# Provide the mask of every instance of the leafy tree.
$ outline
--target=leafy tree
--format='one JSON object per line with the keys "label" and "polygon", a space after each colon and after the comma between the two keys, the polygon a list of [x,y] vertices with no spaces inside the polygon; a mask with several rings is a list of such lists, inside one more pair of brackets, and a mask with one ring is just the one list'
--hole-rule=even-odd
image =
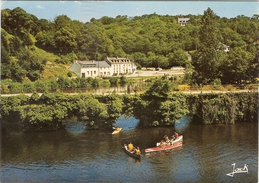
{"label": "leafy tree", "polygon": [[246,83],[250,74],[248,73],[249,71],[250,66],[251,66],[253,61],[253,57],[249,52],[245,51],[241,48],[237,47],[230,51],[228,58],[224,63],[222,67],[223,72],[224,72],[222,80],[225,83],[239,84]]}
{"label": "leafy tree", "polygon": [[23,33],[22,37],[23,43],[25,46],[30,46],[34,45],[34,41],[33,36],[29,33]]}
{"label": "leafy tree", "polygon": [[150,88],[144,93],[143,97],[146,98],[154,100],[160,99],[165,100],[168,96],[171,91],[171,85],[168,79],[166,77],[162,79],[156,79]]}
{"label": "leafy tree", "polygon": [[184,67],[186,66],[188,61],[188,57],[187,53],[180,49],[181,50],[177,50],[172,53],[169,54],[169,62],[170,66],[184,66]]}
{"label": "leafy tree", "polygon": [[55,33],[52,29],[48,31],[46,31],[44,30],[37,33],[37,35],[35,37],[37,41],[35,44],[37,46],[40,48],[41,48],[47,51],[53,52],[55,53],[57,49],[56,50],[55,43],[54,37]]}
{"label": "leafy tree", "polygon": [[116,98],[112,100],[110,104],[109,103],[107,112],[109,116],[109,120],[112,122],[110,124],[114,123],[122,114],[122,109],[123,105],[121,99],[116,97]]}
{"label": "leafy tree", "polygon": [[63,28],[68,26],[69,28],[71,25],[71,19],[66,15],[61,15],[57,17],[56,17],[54,21],[55,29],[58,30],[62,29]]}
{"label": "leafy tree", "polygon": [[77,104],[78,106],[79,115],[81,116],[85,116],[87,117],[87,121],[94,121],[97,123],[103,120],[108,116],[107,111],[104,104],[101,103],[96,99],[92,97],[88,97],[86,103],[85,100],[79,100]]}
{"label": "leafy tree", "polygon": [[183,115],[185,115],[189,113],[188,107],[186,103],[186,97],[181,94],[177,94],[170,96],[169,99],[161,103],[157,112],[157,115],[162,117],[159,120],[163,122],[161,124],[167,125],[171,125],[175,123],[175,122],[179,122]]}
{"label": "leafy tree", "polygon": [[217,78],[219,77],[221,73],[220,74],[219,68],[224,59],[224,56],[222,56],[222,52],[224,52],[219,50],[220,38],[219,31],[218,18],[210,8],[208,8],[204,13],[204,14],[201,20],[201,27],[199,35],[200,42],[200,46],[199,46],[197,51],[193,56],[193,62],[194,70],[193,77],[196,83],[201,84],[208,84],[212,82]]}
{"label": "leafy tree", "polygon": [[75,38],[76,38],[75,34],[71,28],[67,26],[65,27],[63,27],[56,32],[54,36],[55,45],[59,50],[62,54],[72,52],[75,47],[76,47],[76,43]]}
{"label": "leafy tree", "polygon": [[96,59],[94,60],[102,59],[98,57],[99,54],[97,53],[105,53],[105,47],[104,49],[105,41],[105,34],[104,36],[105,31],[102,25],[98,22],[96,22],[89,24],[91,23],[85,24],[85,26],[82,34],[83,40],[83,46],[82,44],[81,49],[87,56],[88,54],[90,59]]}
{"label": "leafy tree", "polygon": [[12,77],[11,72],[10,63],[11,61],[8,53],[4,47],[2,45],[1,48],[1,78],[4,79],[10,78]]}
{"label": "leafy tree", "polygon": [[177,94],[171,95],[171,85],[165,76],[162,80],[156,80],[150,88],[142,95],[140,99],[136,100],[134,103],[133,112],[134,116],[140,120],[139,126],[162,126],[173,125],[174,123],[179,121],[182,116],[188,114],[188,108],[186,102],[186,98],[181,94]]}

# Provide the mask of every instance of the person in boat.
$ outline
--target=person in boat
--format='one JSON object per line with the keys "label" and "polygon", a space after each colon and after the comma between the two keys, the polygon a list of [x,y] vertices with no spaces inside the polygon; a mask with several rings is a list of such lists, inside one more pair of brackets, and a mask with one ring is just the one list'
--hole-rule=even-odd
{"label": "person in boat", "polygon": [[171,145],[175,144],[174,143],[174,139],[175,141],[178,137],[179,139],[179,134],[176,132],[174,132],[174,136],[173,134],[171,141]]}
{"label": "person in boat", "polygon": [[179,137],[179,135],[176,131],[174,134],[175,139],[178,139]]}
{"label": "person in boat", "polygon": [[164,140],[161,140],[159,147],[162,148],[164,147]]}
{"label": "person in boat", "polygon": [[130,142],[128,145],[128,149],[129,151],[133,151],[134,149],[134,147],[132,143]]}
{"label": "person in boat", "polygon": [[163,139],[164,139],[165,143],[165,144],[170,145],[170,140],[168,136],[166,134]]}
{"label": "person in boat", "polygon": [[135,154],[138,155],[140,155],[140,150],[138,146],[135,150]]}

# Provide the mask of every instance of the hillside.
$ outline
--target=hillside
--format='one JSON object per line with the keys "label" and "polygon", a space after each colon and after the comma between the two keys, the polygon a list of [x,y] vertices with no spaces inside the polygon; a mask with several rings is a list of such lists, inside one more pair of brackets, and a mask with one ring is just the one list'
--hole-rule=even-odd
{"label": "hillside", "polygon": [[[159,67],[166,69],[176,66],[182,66],[190,68],[194,71],[189,77],[188,84],[210,84],[214,83],[233,84],[239,84],[253,82],[257,74],[257,66],[259,31],[259,21],[257,17],[252,17],[238,16],[234,18],[222,18],[218,16],[209,8],[204,12],[204,15],[183,15],[175,16],[167,15],[163,16],[155,13],[149,15],[137,16],[131,18],[119,15],[115,18],[105,16],[99,19],[93,19],[89,22],[84,23],[71,19],[65,15],[61,15],[52,21],[40,19],[18,7],[12,10],[6,9],[1,11],[2,20],[1,49],[1,58],[2,66],[1,75],[2,79],[10,79],[21,83],[24,79],[28,79],[33,82],[41,78],[62,76],[66,76],[67,72],[65,70],[75,59],[84,60],[102,60],[108,57],[128,57],[140,67]],[[187,17],[191,19],[185,26],[178,25],[178,18]],[[230,47],[230,53],[223,52],[222,44]],[[192,61],[188,60],[186,52],[192,55]]]}

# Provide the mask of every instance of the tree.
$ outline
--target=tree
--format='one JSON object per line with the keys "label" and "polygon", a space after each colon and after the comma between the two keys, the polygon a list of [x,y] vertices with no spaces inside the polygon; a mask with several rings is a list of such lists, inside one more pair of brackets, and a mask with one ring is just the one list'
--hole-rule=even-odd
{"label": "tree", "polygon": [[175,122],[179,122],[183,115],[185,115],[189,113],[188,108],[186,102],[186,98],[181,94],[177,94],[170,96],[169,99],[161,103],[157,112],[157,116],[161,116],[160,119],[162,123],[159,124],[167,125],[171,125],[175,123]]}
{"label": "tree", "polygon": [[61,15],[57,17],[56,17],[54,21],[55,29],[58,30],[59,30],[67,26],[70,27],[71,23],[71,19],[66,15]]}
{"label": "tree", "polygon": [[168,96],[171,91],[171,85],[169,81],[169,80],[165,77],[161,79],[156,79],[150,88],[144,93],[143,97],[146,98],[154,100],[165,100]]}
{"label": "tree", "polygon": [[169,54],[169,62],[170,66],[181,66],[185,67],[186,63],[187,65],[188,59],[188,55],[184,50],[180,49],[175,51],[174,52]]}
{"label": "tree", "polygon": [[12,77],[10,67],[10,58],[8,53],[5,48],[6,47],[1,46],[1,78],[4,79],[10,78]]}
{"label": "tree", "polygon": [[186,97],[181,94],[171,94],[171,85],[169,81],[165,76],[161,79],[157,79],[149,89],[142,95],[140,99],[137,99],[133,106],[133,112],[134,116],[140,120],[139,126],[160,126],[173,125],[174,123],[179,121],[182,116],[189,113],[188,108],[186,102]]}
{"label": "tree", "polygon": [[221,73],[220,74],[219,68],[221,64],[223,61],[224,57],[222,57],[223,52],[219,50],[220,46],[220,38],[219,31],[218,18],[210,8],[208,8],[204,13],[201,20],[201,26],[199,34],[200,44],[197,51],[193,54],[193,62],[194,70],[193,77],[196,83],[201,84],[208,84],[212,82],[217,78],[219,77]]}
{"label": "tree", "polygon": [[122,106],[123,108],[122,100],[120,98],[116,97],[117,98],[112,99],[110,103],[107,108],[108,108],[107,111],[109,115],[109,121],[113,122],[109,124],[111,124],[117,120],[122,114]]}
{"label": "tree", "polygon": [[57,31],[54,36],[55,45],[57,49],[59,49],[60,52],[64,54],[65,53],[69,53],[73,51],[73,50],[76,46],[77,45],[75,39],[76,37],[73,31],[70,27],[66,26]]}
{"label": "tree", "polygon": [[81,116],[86,116],[88,121],[93,121],[97,123],[98,125],[98,122],[102,121],[107,118],[108,114],[106,108],[104,104],[99,102],[98,100],[91,96],[88,97],[88,98],[84,100],[80,99],[77,103],[79,114]]}
{"label": "tree", "polygon": [[253,62],[253,55],[246,51],[241,48],[237,47],[230,51],[228,58],[224,63],[222,67],[223,73],[223,77],[222,79],[224,83],[240,84],[245,83],[249,79],[247,78],[251,78],[251,72],[249,72],[249,69]]}

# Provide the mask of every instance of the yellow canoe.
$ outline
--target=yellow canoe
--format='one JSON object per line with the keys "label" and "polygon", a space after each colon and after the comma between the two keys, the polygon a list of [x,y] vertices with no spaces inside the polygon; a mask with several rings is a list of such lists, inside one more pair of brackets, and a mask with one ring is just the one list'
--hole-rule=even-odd
{"label": "yellow canoe", "polygon": [[112,133],[112,134],[116,134],[120,132],[122,129],[123,128],[119,128],[115,129]]}

